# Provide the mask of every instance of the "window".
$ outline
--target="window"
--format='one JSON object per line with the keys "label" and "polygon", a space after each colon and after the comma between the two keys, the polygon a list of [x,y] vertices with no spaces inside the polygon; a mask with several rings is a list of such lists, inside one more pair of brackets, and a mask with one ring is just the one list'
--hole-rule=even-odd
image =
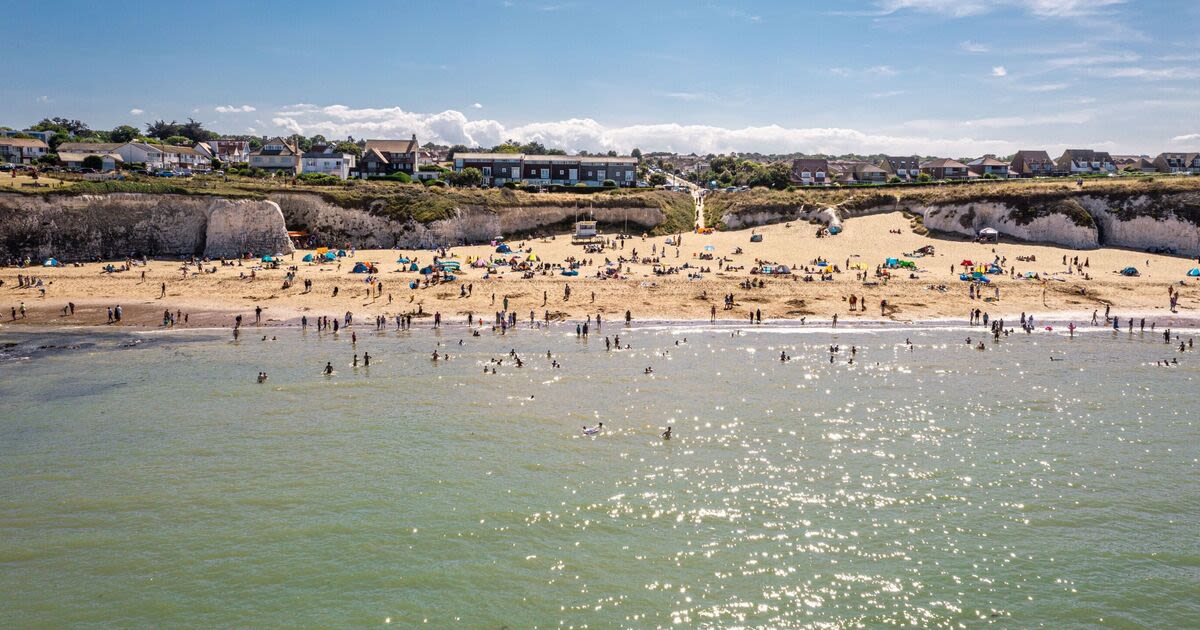
{"label": "window", "polygon": [[541,169],[540,174],[540,178],[543,179],[549,179],[550,175],[550,170],[548,169]]}
{"label": "window", "polygon": [[482,174],[486,177],[491,177],[492,173],[492,168],[490,167],[482,167]]}

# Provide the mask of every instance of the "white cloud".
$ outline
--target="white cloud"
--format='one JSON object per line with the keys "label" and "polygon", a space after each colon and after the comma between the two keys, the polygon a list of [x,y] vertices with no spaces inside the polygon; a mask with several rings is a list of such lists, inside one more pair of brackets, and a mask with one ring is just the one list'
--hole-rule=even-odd
{"label": "white cloud", "polygon": [[235,106],[230,105],[228,106],[218,106],[214,108],[217,113],[247,113],[256,111],[255,107],[249,105]]}
{"label": "white cloud", "polygon": [[1132,78],[1148,80],[1189,80],[1200,79],[1200,69],[1184,67],[1151,68],[1134,66],[1128,67],[1094,68],[1088,71],[1090,75],[1106,78]]}
{"label": "white cloud", "polygon": [[44,95],[36,97],[35,101],[42,104],[50,103],[52,99],[49,96]]}
{"label": "white cloud", "polygon": [[830,72],[835,75],[844,77],[857,76],[882,77],[895,76],[899,72],[892,67],[887,65],[880,65],[861,69],[854,69],[842,67],[831,68]]}
{"label": "white cloud", "polygon": [[1171,142],[1183,142],[1200,141],[1200,133],[1192,133],[1190,134],[1180,135],[1171,138]]}
{"label": "white cloud", "polygon": [[1058,91],[1066,89],[1071,85],[1067,83],[1049,83],[1047,84],[1033,84],[1024,86],[1020,86],[1016,89],[1027,92],[1040,93]]}
{"label": "white cloud", "polygon": [[891,90],[893,91],[878,92],[872,93],[868,96],[873,99],[880,99],[889,98],[906,94],[908,90]]}
{"label": "white cloud", "polygon": [[960,43],[960,48],[966,52],[976,54],[986,53],[990,51],[990,49],[987,45],[969,40],[967,40]]}
{"label": "white cloud", "polygon": [[482,109],[483,105],[479,102],[475,102],[472,106],[473,109]]}
{"label": "white cloud", "polygon": [[[489,147],[511,138],[522,142],[535,141],[572,152],[580,150],[626,152],[636,146],[648,150],[717,153],[754,151],[772,153],[803,151],[835,154],[882,152],[913,154],[971,155],[981,152],[1010,153],[1020,148],[1018,142],[976,136],[971,132],[1041,123],[1036,119],[983,119],[971,125],[930,125],[930,135],[897,135],[844,128],[792,128],[772,125],[735,128],[670,123],[638,124],[610,128],[592,119],[570,119],[530,123],[511,127],[492,119],[473,120],[455,109],[436,113],[409,112],[398,107],[356,109],[338,104],[301,111],[294,107],[279,113],[270,122],[281,131],[310,135],[319,133],[329,137],[404,138],[416,132],[421,141]],[[1072,114],[1074,121],[1085,114]]]}
{"label": "white cloud", "polygon": [[129,114],[131,115],[138,116],[143,114],[146,112],[142,109],[138,108],[133,108],[129,110]]}
{"label": "white cloud", "polygon": [[991,76],[996,77],[1005,77],[1008,73],[1007,69],[1003,66],[994,66],[991,71]]}
{"label": "white cloud", "polygon": [[1038,17],[1047,18],[1076,18],[1108,14],[1115,5],[1123,4],[1126,0],[956,0],[948,2],[944,0],[877,0],[875,3],[878,10],[875,15],[888,15],[907,10],[948,15],[959,18],[985,14],[1001,8],[1017,8]]}

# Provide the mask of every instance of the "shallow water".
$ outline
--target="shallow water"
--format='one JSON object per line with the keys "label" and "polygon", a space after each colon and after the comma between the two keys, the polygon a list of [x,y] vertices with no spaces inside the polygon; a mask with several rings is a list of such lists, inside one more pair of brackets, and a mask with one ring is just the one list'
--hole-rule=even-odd
{"label": "shallow water", "polygon": [[[0,611],[10,627],[331,627],[377,625],[448,627],[873,627],[887,624],[926,627],[1194,627],[1200,615],[1200,438],[1196,355],[1175,352],[1155,333],[1015,334],[981,352],[963,342],[983,330],[962,328],[842,329],[767,327],[732,336],[729,328],[662,326],[606,329],[632,349],[605,353],[602,335],[583,340],[564,327],[508,334],[359,332],[357,351],[372,354],[371,368],[352,368],[349,337],[275,328],[275,343],[249,333],[235,344],[222,332],[155,334],[0,335],[9,348],[0,370]],[[520,350],[526,367],[504,363],[493,376],[483,366],[512,348]],[[435,364],[428,359],[439,340],[453,358]],[[581,425],[605,425],[596,437],[582,437]],[[1157,367],[1154,361],[1178,356],[1179,367]],[[669,424],[677,435],[668,442],[657,436]],[[319,374],[327,360],[338,370],[331,378]]]}

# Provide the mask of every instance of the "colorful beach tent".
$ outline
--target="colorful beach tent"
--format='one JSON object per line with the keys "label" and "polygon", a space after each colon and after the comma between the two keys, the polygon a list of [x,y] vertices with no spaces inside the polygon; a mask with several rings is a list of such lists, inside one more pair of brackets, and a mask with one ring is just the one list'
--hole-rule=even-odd
{"label": "colorful beach tent", "polygon": [[313,260],[313,256],[310,252],[310,254],[306,254],[302,259],[303,262],[312,262]]}
{"label": "colorful beach tent", "polygon": [[1200,277],[1200,268],[1193,268],[1187,272],[1187,276],[1192,277]]}
{"label": "colorful beach tent", "polygon": [[511,253],[512,251],[510,247],[506,244],[502,244],[497,247],[495,251],[497,253]]}
{"label": "colorful beach tent", "polygon": [[352,273],[368,273],[369,269],[367,265],[363,262],[357,262],[352,270]]}
{"label": "colorful beach tent", "polygon": [[44,267],[56,267],[61,266],[61,263],[55,258],[52,257],[45,260],[43,264]]}
{"label": "colorful beach tent", "polygon": [[332,261],[336,259],[336,255],[332,252],[330,251],[326,251],[323,255],[324,259],[330,261]]}

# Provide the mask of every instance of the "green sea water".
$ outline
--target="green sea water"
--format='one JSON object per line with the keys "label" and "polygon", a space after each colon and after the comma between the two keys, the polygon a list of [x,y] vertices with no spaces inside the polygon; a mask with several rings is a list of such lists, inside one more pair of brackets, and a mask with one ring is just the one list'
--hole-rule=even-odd
{"label": "green sea water", "polygon": [[[983,330],[947,327],[839,330],[779,326],[745,330],[649,325],[603,331],[631,348],[605,352],[603,334],[577,339],[573,325],[472,338],[461,329],[379,333],[356,326],[359,339],[287,329],[248,332],[236,343],[223,331],[172,333],[0,333],[0,403],[0,626],[16,628],[430,627],[434,628],[809,627],[1200,628],[1200,364],[1151,333],[1015,334],[980,351],[965,342]],[[372,354],[371,367],[351,367],[355,352]],[[580,429],[601,422],[605,430],[589,438]],[[452,357],[433,363],[435,349]],[[674,440],[658,436],[670,424]]]}

